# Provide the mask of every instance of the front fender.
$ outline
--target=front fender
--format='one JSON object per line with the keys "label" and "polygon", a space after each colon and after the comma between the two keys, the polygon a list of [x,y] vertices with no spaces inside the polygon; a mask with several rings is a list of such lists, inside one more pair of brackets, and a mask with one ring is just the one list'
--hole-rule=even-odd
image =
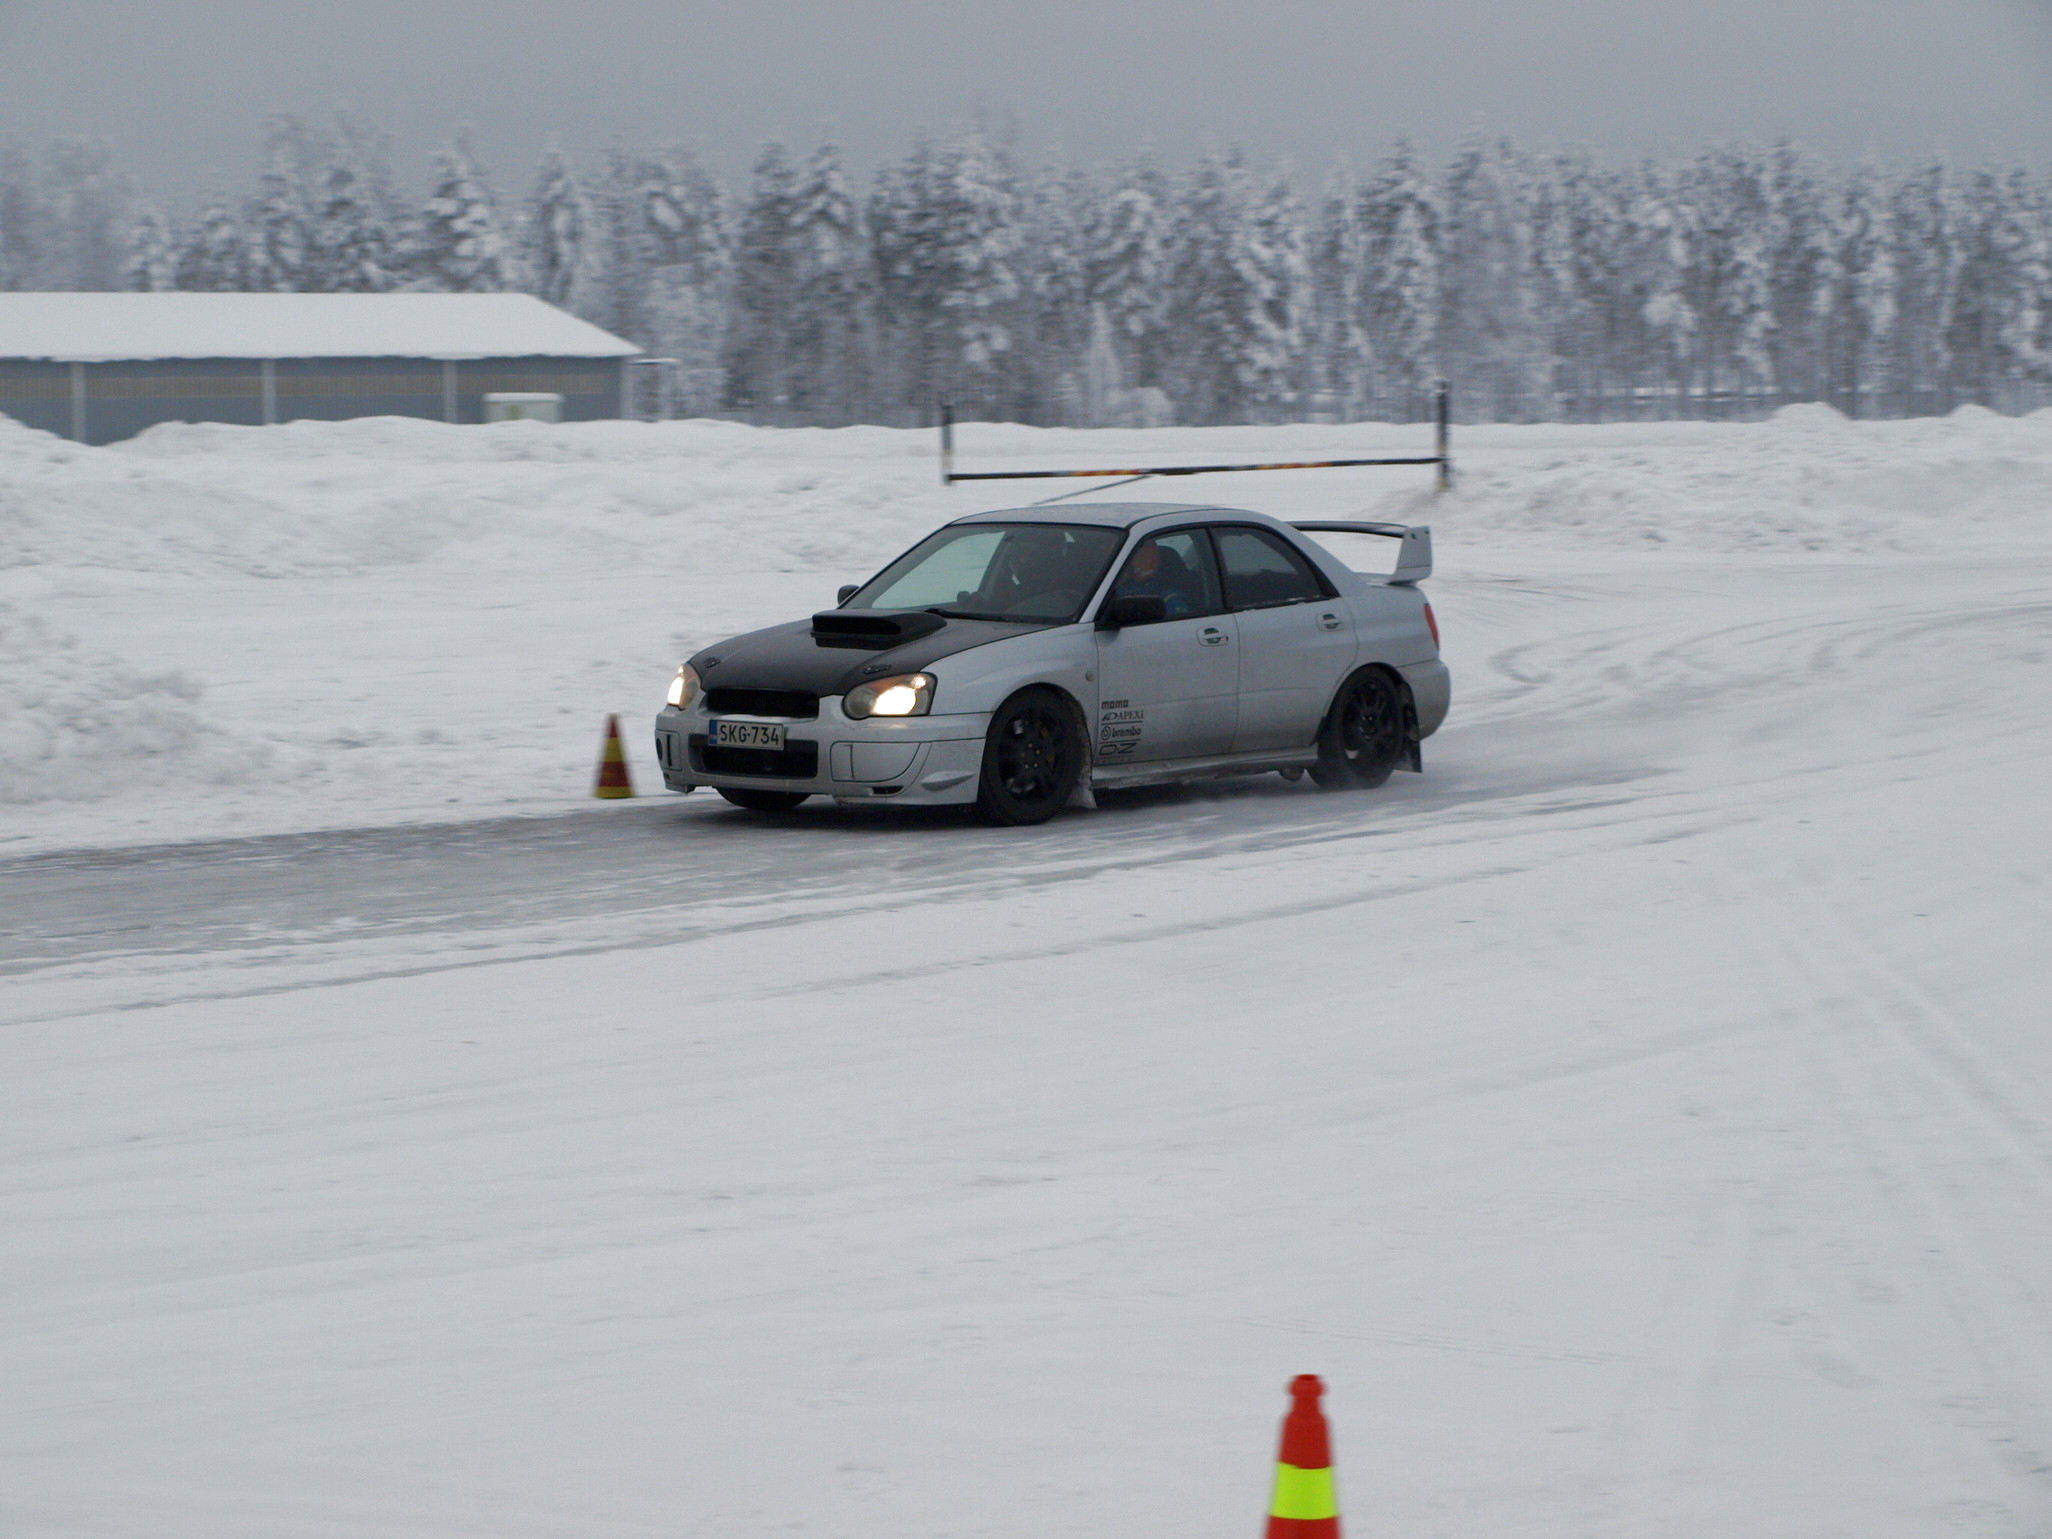
{"label": "front fender", "polygon": [[935,680],[934,706],[938,713],[991,713],[1020,688],[1043,683],[1064,691],[1089,712],[1096,699],[1096,646],[1094,630],[1078,623],[990,644],[938,661],[926,670]]}

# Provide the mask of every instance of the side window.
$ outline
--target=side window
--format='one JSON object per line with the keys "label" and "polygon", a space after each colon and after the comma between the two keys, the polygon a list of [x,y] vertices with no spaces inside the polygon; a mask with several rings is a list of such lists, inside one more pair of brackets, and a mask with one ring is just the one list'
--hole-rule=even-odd
{"label": "side window", "polygon": [[1233,610],[1267,607],[1316,600],[1326,596],[1324,585],[1305,559],[1272,531],[1246,526],[1227,526],[1214,528],[1224,577],[1225,599]]}
{"label": "side window", "polygon": [[1218,613],[1221,609],[1220,585],[1210,546],[1201,529],[1190,529],[1149,538],[1138,545],[1128,559],[1111,591],[1112,599],[1132,595],[1160,595],[1164,600],[1168,620]]}

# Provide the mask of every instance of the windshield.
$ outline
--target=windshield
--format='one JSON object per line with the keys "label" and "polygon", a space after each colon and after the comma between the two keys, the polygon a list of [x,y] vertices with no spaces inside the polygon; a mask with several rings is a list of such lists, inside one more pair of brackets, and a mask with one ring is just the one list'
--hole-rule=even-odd
{"label": "windshield", "polygon": [[1062,623],[1076,620],[1124,540],[1124,531],[1093,526],[1037,524],[976,524],[948,526],[927,538],[853,595],[844,608],[928,610],[952,617]]}

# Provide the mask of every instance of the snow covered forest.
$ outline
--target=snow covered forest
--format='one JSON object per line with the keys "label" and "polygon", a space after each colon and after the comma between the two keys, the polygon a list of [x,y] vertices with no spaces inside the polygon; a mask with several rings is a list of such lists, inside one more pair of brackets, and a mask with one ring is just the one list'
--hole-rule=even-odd
{"label": "snow covered forest", "polygon": [[801,156],[769,144],[737,197],[684,148],[615,148],[587,164],[551,149],[522,187],[495,186],[467,141],[436,153],[424,199],[402,194],[381,136],[344,118],[327,132],[287,118],[271,122],[255,188],[219,185],[177,216],[142,193],[98,143],[0,144],[0,289],[529,290],[664,357],[650,411],[787,423],[923,423],[944,395],[966,416],[1075,427],[1419,419],[1435,379],[1451,379],[1461,420],[1525,422],[1759,417],[1788,402],[1824,401],[1855,417],[1927,415],[1972,402],[2014,413],[2052,402],[2052,178],[2028,166],[1831,167],[1792,146],[1711,148],[1684,163],[1611,166],[1585,153],[1535,155],[1477,133],[1442,167],[1400,143],[1368,170],[1340,169],[1315,188],[1234,152],[1206,154],[1179,172],[1149,152],[1117,166],[1034,166],[980,128],[917,143],[860,189],[831,142]]}

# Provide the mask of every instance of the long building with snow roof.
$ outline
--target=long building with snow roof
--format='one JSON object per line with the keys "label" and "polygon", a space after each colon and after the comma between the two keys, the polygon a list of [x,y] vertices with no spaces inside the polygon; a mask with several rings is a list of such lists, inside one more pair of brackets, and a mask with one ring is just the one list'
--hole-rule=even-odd
{"label": "long building with snow roof", "polygon": [[614,418],[626,413],[628,360],[640,352],[634,345],[531,296],[519,294],[345,294],[0,292],[0,414],[88,443],[104,445],[166,421],[259,424],[391,415],[470,423],[486,420],[486,395],[560,396],[563,420]]}

